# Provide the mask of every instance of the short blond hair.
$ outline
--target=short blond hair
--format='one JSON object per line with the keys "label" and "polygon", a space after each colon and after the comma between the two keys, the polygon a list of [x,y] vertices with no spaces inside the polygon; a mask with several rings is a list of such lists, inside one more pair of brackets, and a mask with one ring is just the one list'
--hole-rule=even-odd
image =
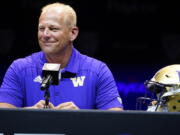
{"label": "short blond hair", "polygon": [[42,14],[50,10],[54,9],[61,10],[65,13],[67,13],[64,19],[65,19],[67,25],[71,27],[76,26],[77,24],[77,16],[75,10],[69,5],[63,4],[65,3],[55,2],[57,3],[49,4],[45,6],[41,9],[41,14]]}

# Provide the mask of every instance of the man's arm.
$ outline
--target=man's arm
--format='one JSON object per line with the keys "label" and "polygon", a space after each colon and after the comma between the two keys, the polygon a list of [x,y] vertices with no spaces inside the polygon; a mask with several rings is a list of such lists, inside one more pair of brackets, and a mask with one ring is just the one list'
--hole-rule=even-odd
{"label": "man's arm", "polygon": [[17,107],[11,104],[5,103],[0,103],[0,108],[17,108]]}
{"label": "man's arm", "polygon": [[24,92],[22,88],[23,86],[22,79],[23,71],[21,67],[19,65],[23,62],[20,62],[14,61],[9,67],[5,75],[1,86],[0,87],[0,103],[1,103],[0,107],[12,108],[17,107],[21,107],[23,104],[23,98]]}
{"label": "man's arm", "polygon": [[123,111],[123,108],[110,108],[107,110],[118,111]]}
{"label": "man's arm", "polygon": [[101,65],[98,71],[99,71],[97,81],[97,94],[96,101],[97,107],[98,109],[109,110],[123,110],[122,107],[123,109],[122,101],[117,88],[114,78],[110,70],[107,66],[106,64],[101,64]]}
{"label": "man's arm", "polygon": [[[29,109],[43,109],[45,105],[45,101],[44,100],[40,100],[39,102],[32,106],[28,107],[24,107],[24,108]],[[17,108],[17,107],[11,104],[7,103],[0,103],[0,108]],[[52,108],[50,109],[54,108],[54,106],[50,101],[49,104],[49,108]]]}

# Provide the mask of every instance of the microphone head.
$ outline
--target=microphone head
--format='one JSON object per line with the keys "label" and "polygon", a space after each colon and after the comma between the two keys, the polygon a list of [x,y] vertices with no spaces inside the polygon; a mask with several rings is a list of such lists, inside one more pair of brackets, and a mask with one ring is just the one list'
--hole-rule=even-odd
{"label": "microphone head", "polygon": [[58,85],[59,83],[60,78],[61,80],[60,76],[60,72],[59,74],[60,69],[60,65],[62,64],[49,63],[45,63],[42,69],[42,77],[45,78],[50,75],[52,77],[52,81],[51,84],[54,85]]}

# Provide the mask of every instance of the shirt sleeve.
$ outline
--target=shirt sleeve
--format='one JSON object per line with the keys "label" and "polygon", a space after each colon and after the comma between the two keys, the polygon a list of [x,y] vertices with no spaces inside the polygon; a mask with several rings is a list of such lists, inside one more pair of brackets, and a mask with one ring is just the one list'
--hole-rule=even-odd
{"label": "shirt sleeve", "polygon": [[123,108],[123,106],[122,101],[117,88],[114,78],[111,72],[107,66],[108,65],[104,64],[105,63],[101,64],[98,75],[97,84],[97,91],[96,96],[97,94],[96,101],[96,105],[97,109],[99,109],[106,110],[106,109],[118,107]]}
{"label": "shirt sleeve", "polygon": [[17,107],[21,107],[23,103],[23,98],[22,85],[20,76],[22,76],[22,70],[20,73],[19,71],[16,64],[14,63],[16,62],[13,62],[8,69],[3,80],[3,82],[0,88],[0,102],[7,103],[11,104]]}

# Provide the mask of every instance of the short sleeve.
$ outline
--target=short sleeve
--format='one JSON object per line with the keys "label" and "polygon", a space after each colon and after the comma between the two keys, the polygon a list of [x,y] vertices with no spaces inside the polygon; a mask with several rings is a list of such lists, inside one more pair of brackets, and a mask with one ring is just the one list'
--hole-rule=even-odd
{"label": "short sleeve", "polygon": [[22,85],[20,76],[22,76],[22,70],[20,73],[20,70],[18,68],[16,63],[14,62],[13,62],[8,69],[3,80],[2,84],[0,88],[0,102],[7,103],[11,104],[17,107],[21,107],[23,103],[23,98]]}
{"label": "short sleeve", "polygon": [[96,101],[96,105],[97,109],[101,109],[105,110],[106,109],[118,107],[123,108],[123,106],[122,101],[117,88],[114,78],[110,70],[107,66],[106,64],[102,63],[99,69],[98,77],[97,82]]}

